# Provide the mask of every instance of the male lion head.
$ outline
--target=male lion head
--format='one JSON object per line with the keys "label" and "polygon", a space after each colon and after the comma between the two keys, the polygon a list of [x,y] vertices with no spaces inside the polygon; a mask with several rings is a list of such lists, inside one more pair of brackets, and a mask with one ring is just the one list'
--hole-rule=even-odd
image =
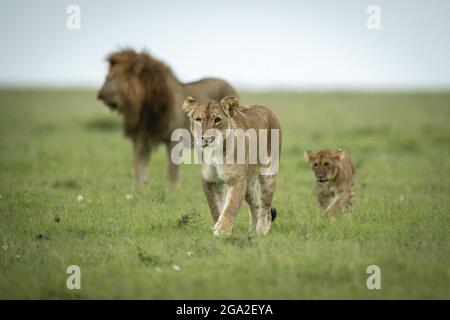
{"label": "male lion head", "polygon": [[321,183],[325,183],[329,181],[334,179],[337,175],[339,168],[339,164],[342,160],[344,156],[344,152],[341,148],[336,151],[330,151],[326,150],[315,153],[311,151],[304,151],[304,159],[308,162],[316,177],[317,181]]}
{"label": "male lion head", "polygon": [[[171,96],[167,83],[167,79],[172,73],[165,64],[153,58],[145,52],[141,53],[129,49],[113,53],[108,58],[109,66],[109,70],[105,80],[97,95],[98,99],[102,100],[111,110],[115,110],[124,115],[124,122],[126,134],[132,132],[140,122],[145,121],[150,123],[156,119],[160,119],[159,113],[163,112],[171,102]],[[153,124],[146,124],[152,127]]]}
{"label": "male lion head", "polygon": [[240,106],[236,97],[228,96],[220,100],[220,102],[213,100],[209,100],[205,102],[197,102],[191,97],[186,98],[183,104],[183,109],[190,120],[190,128],[195,140],[201,142],[202,147],[206,147],[210,145],[214,142],[221,143],[215,139],[218,137],[225,138],[226,130],[230,128],[230,122],[236,112],[236,108]]}
{"label": "male lion head", "polygon": [[122,114],[129,115],[128,120],[134,123],[138,121],[139,112],[142,105],[145,94],[145,89],[140,78],[141,73],[144,67],[144,57],[132,50],[124,50],[112,54],[108,57],[109,67],[109,71],[103,84],[97,95],[98,99],[102,100],[111,110],[115,110]]}

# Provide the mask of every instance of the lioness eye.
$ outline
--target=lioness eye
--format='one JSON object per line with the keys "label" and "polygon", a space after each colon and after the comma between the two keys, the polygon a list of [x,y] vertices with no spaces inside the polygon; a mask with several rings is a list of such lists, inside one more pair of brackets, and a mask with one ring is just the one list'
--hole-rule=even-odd
{"label": "lioness eye", "polygon": [[214,123],[217,124],[221,122],[221,119],[219,118],[215,118]]}
{"label": "lioness eye", "polygon": [[318,165],[318,163],[314,163],[314,166],[317,167]]}
{"label": "lioness eye", "polygon": [[201,117],[200,119],[199,117],[195,119],[195,121],[200,122],[201,121]]}
{"label": "lioness eye", "polygon": [[330,163],[326,162],[325,161],[324,166],[328,166],[329,164]]}

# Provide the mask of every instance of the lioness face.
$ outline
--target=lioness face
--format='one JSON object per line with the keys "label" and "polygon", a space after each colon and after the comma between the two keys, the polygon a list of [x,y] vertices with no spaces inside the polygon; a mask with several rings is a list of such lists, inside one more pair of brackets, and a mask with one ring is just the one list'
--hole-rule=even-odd
{"label": "lioness face", "polygon": [[204,148],[210,146],[216,146],[221,144],[226,134],[226,130],[230,128],[229,122],[234,115],[234,110],[238,105],[238,100],[234,97],[225,97],[219,102],[213,100],[209,100],[206,102],[197,102],[191,97],[187,97],[183,104],[183,109],[190,120],[190,129],[196,142]]}
{"label": "lioness face", "polygon": [[309,151],[305,151],[304,156],[306,161],[309,162],[310,166],[314,173],[317,181],[320,183],[325,183],[335,178],[337,174],[338,167],[337,165],[342,155],[342,150],[339,150],[335,152],[329,151],[321,151],[316,153]]}
{"label": "lioness face", "polygon": [[127,112],[127,108],[135,109],[141,102],[140,100],[143,95],[143,89],[141,81],[139,81],[139,57],[133,57],[124,53],[117,53],[111,55],[109,58],[109,70],[105,80],[100,90],[98,91],[97,98],[105,103],[111,110],[115,110],[121,113]]}

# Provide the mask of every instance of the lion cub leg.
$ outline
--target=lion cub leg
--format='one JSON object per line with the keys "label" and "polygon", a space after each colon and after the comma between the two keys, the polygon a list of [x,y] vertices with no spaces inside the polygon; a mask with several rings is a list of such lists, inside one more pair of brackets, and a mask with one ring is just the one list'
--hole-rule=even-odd
{"label": "lion cub leg", "polygon": [[335,214],[340,212],[344,209],[346,208],[346,204],[347,204],[350,197],[350,193],[346,192],[340,192],[342,193],[337,193],[330,203],[328,207],[325,209],[325,213],[328,214]]}
{"label": "lion cub leg", "polygon": [[257,222],[260,209],[260,183],[257,178],[248,184],[246,196],[246,201],[249,206],[249,232],[252,233],[256,231]]}
{"label": "lion cub leg", "polygon": [[316,191],[316,198],[318,202],[321,209],[325,211],[330,205],[330,204],[334,198],[334,193],[330,191],[326,190],[327,191],[322,190],[319,188],[317,188]]}
{"label": "lion cub leg", "polygon": [[272,201],[276,186],[277,175],[269,175],[271,176],[259,175],[260,187],[260,199],[261,207],[258,213],[258,219],[256,229],[257,234],[262,235],[266,235],[270,229],[272,218],[271,212],[272,206]]}
{"label": "lion cub leg", "polygon": [[215,236],[226,235],[230,234],[232,230],[235,218],[240,207],[245,197],[247,188],[245,180],[235,183],[231,184],[227,184],[227,192],[224,207],[220,215],[218,220],[213,229],[213,233]]}
{"label": "lion cub leg", "polygon": [[352,181],[350,191],[349,197],[347,203],[347,208],[350,209],[351,209],[354,203],[355,195],[356,197],[355,185],[354,181]]}

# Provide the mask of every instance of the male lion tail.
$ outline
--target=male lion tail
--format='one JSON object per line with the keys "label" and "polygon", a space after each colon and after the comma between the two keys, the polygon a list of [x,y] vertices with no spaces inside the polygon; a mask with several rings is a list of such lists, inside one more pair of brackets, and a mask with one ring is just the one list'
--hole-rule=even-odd
{"label": "male lion tail", "polygon": [[277,216],[277,212],[276,208],[272,207],[271,210],[271,221],[274,221],[275,220]]}

